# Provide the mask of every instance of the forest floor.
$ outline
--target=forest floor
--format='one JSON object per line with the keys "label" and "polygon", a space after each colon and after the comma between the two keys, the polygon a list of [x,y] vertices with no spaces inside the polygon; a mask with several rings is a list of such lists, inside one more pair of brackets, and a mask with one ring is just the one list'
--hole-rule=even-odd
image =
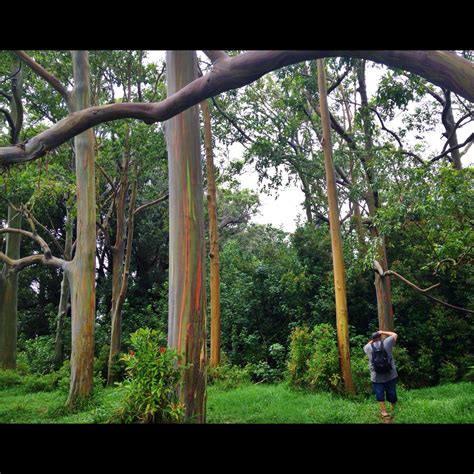
{"label": "forest floor", "polygon": [[[308,423],[321,424],[373,424],[382,423],[377,403],[373,398],[367,399],[350,400],[327,393],[315,393],[295,392],[283,384],[273,385],[258,384],[231,389],[224,389],[218,386],[208,386],[207,423],[232,424],[266,424],[270,423],[285,424],[289,423],[298,424]],[[118,388],[97,389],[92,399],[74,412],[68,411],[64,406],[66,394],[62,391],[27,393],[21,385],[0,390],[0,423],[8,424],[77,423],[83,424],[98,423],[106,423],[123,396],[123,389]],[[399,424],[417,423],[446,424],[474,423],[474,383],[464,382],[414,390],[398,389],[399,400],[393,422]]]}

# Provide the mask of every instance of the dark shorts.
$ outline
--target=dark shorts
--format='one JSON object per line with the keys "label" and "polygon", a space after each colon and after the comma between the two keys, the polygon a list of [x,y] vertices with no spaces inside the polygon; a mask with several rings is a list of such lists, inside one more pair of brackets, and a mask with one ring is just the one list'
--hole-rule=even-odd
{"label": "dark shorts", "polygon": [[372,382],[373,390],[376,396],[377,401],[381,402],[385,400],[385,393],[386,395],[386,399],[391,403],[395,403],[397,400],[396,388],[397,378],[395,378],[387,382],[381,383]]}

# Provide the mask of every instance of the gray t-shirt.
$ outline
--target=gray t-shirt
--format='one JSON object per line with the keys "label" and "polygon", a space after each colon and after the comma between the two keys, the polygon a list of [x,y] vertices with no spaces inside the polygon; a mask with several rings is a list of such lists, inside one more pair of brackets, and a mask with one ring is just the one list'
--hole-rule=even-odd
{"label": "gray t-shirt", "polygon": [[[369,361],[369,367],[371,375],[371,382],[382,383],[387,382],[399,376],[398,375],[396,368],[395,362],[392,355],[392,351],[395,344],[396,340],[394,336],[390,336],[383,340],[383,346],[392,362],[392,371],[382,374],[376,373],[372,365],[372,352],[373,352],[371,344],[369,343],[364,346],[364,352],[368,355]],[[380,341],[374,342],[374,346],[378,349],[381,345]]]}

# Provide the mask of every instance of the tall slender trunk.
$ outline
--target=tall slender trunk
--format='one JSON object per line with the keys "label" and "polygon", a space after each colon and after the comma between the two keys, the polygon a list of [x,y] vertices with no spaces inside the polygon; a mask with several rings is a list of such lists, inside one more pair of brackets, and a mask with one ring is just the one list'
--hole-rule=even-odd
{"label": "tall slender trunk", "polygon": [[[178,388],[179,399],[185,404],[185,413],[189,420],[204,424],[206,405],[206,318],[205,277],[205,257],[202,178],[200,148],[198,108],[194,106],[169,120],[165,123],[169,165],[169,299],[168,344],[182,356],[181,364],[185,366],[182,383]],[[167,66],[167,90],[168,97],[198,77],[196,51],[168,51],[166,56]]]}
{"label": "tall slender trunk", "polygon": [[346,392],[354,394],[355,390],[352,379],[350,360],[350,354],[348,324],[348,316],[346,294],[345,273],[338,207],[335,174],[332,153],[331,130],[327,98],[325,66],[324,60],[317,60],[318,74],[318,82],[320,97],[323,132],[323,144],[327,186],[333,264],[336,310],[336,319],[338,343],[341,370]]}
{"label": "tall slender trunk", "polygon": [[[64,334],[64,323],[67,315],[67,311],[70,293],[68,278],[66,272],[63,272],[63,276],[61,286],[60,300],[58,309],[56,333],[55,338],[55,353],[54,358],[56,366],[60,366],[64,358],[64,346],[63,342]],[[67,261],[71,261],[73,229],[69,210],[67,207],[66,212],[66,233],[65,238],[64,259]]]}
{"label": "tall slender trunk", "polygon": [[[77,214],[77,249],[74,259],[66,266],[71,292],[72,342],[70,391],[67,403],[71,407],[80,399],[86,398],[92,390],[93,376],[95,304],[95,271],[96,225],[95,174],[94,157],[94,134],[91,128],[75,137],[76,172]],[[74,75],[74,95],[75,109],[79,110],[89,107],[90,85],[88,51],[72,51]]]}
{"label": "tall slender trunk", "polygon": [[109,355],[107,384],[111,385],[113,381],[112,366],[115,355],[119,353],[121,349],[122,321],[122,311],[123,303],[118,307],[122,285],[124,269],[125,245],[126,219],[126,203],[129,187],[128,177],[129,159],[130,154],[129,147],[130,128],[127,128],[125,139],[124,154],[122,162],[122,176],[120,182],[120,188],[117,196],[116,207],[116,237],[114,245],[111,247],[113,264],[112,267],[112,290],[111,325],[111,334]]}
{"label": "tall slender trunk", "polygon": [[210,300],[211,304],[210,347],[210,367],[217,367],[220,363],[220,279],[219,256],[219,240],[217,216],[217,202],[212,139],[211,120],[208,103],[207,101],[202,101],[201,106],[203,115],[206,159],[206,164],[208,188],[207,200],[209,220],[210,260]]}
{"label": "tall slender trunk", "polygon": [[[367,179],[368,189],[366,196],[370,218],[373,219],[379,206],[379,199],[378,192],[374,190],[375,180],[373,169],[373,148],[372,133],[370,129],[369,116],[368,101],[365,76],[365,60],[358,63],[357,74],[359,86],[358,90],[361,97],[361,113],[364,131],[364,137],[365,157],[362,158],[362,162]],[[393,331],[394,327],[393,320],[393,308],[391,302],[391,283],[389,277],[382,277],[375,271],[375,279],[374,283],[376,290],[379,329],[384,330]],[[380,263],[384,271],[388,271],[388,263],[385,237],[380,234],[376,226],[372,225],[370,229],[371,235],[380,241],[377,247],[377,259]]]}
{"label": "tall slender trunk", "polygon": [[[7,369],[16,369],[17,321],[18,283],[18,273],[16,272],[7,276],[8,266],[6,263],[3,268],[1,279],[0,300],[0,368]],[[21,234],[9,233],[6,239],[6,254],[9,258],[17,260],[20,256],[20,252]],[[21,228],[22,215],[18,213],[10,206],[8,206],[8,226],[12,228]]]}
{"label": "tall slender trunk", "polygon": [[[8,267],[5,263],[1,272],[0,279],[0,368],[9,369],[16,369],[17,320],[18,292],[18,276],[17,272],[7,276]],[[22,126],[23,122],[23,109],[21,100],[23,88],[23,76],[19,61],[14,60],[12,64],[12,93],[10,101],[10,114],[12,119],[11,128],[11,141],[13,145],[17,144]],[[9,233],[6,238],[6,255],[12,259],[17,259],[20,257],[21,235]],[[8,226],[14,228],[21,228],[22,216],[8,205]],[[14,202],[15,205],[19,203]]]}

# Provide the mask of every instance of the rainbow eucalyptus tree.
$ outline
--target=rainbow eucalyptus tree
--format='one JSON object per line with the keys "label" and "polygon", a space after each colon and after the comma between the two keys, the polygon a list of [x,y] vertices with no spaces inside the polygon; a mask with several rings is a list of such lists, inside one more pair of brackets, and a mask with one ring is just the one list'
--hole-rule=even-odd
{"label": "rainbow eucalyptus tree", "polygon": [[209,108],[207,101],[202,101],[201,108],[203,117],[206,160],[207,181],[208,189],[207,195],[209,223],[210,289],[211,318],[210,333],[210,367],[217,367],[220,363],[220,281],[219,258],[219,235],[217,217],[217,198],[215,177],[212,140],[211,119]]}
{"label": "rainbow eucalyptus tree", "polygon": [[[182,384],[178,390],[180,400],[186,405],[186,416],[190,421],[205,422],[206,390],[206,322],[204,226],[199,117],[197,107],[192,107],[166,122],[165,127],[169,165],[169,300],[168,343],[170,347],[176,348],[182,358],[181,363],[185,366]],[[167,95],[171,96],[197,78],[197,59],[195,51],[167,51]]]}
{"label": "rainbow eucalyptus tree", "polygon": [[[95,265],[96,243],[96,208],[95,185],[94,140],[94,131],[90,128],[75,137],[76,173],[77,205],[77,248],[73,260],[64,266],[69,280],[71,295],[72,340],[70,389],[67,404],[74,405],[79,399],[88,397],[92,389],[93,377],[94,347],[95,300]],[[74,91],[74,103],[76,112],[90,106],[90,85],[88,51],[73,51]]]}
{"label": "rainbow eucalyptus tree", "polygon": [[353,394],[355,393],[352,377],[350,362],[349,333],[344,261],[338,208],[335,173],[332,155],[331,128],[327,99],[325,64],[323,59],[319,59],[317,63],[318,67],[318,83],[320,95],[322,124],[323,128],[323,144],[327,185],[331,241],[333,264],[334,282],[336,309],[336,323],[341,371],[346,391]]}

